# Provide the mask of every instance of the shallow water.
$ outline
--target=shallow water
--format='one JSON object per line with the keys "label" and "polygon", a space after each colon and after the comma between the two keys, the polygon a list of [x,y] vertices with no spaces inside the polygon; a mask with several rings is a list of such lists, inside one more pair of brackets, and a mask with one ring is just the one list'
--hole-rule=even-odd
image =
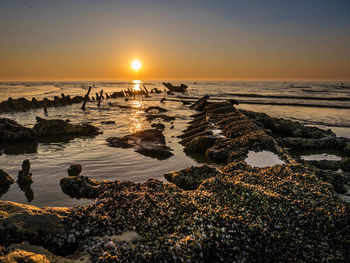
{"label": "shallow water", "polygon": [[[103,134],[92,138],[76,138],[70,141],[60,142],[40,143],[36,145],[23,145],[6,150],[6,154],[0,155],[0,168],[9,173],[15,179],[24,159],[30,159],[34,182],[31,186],[32,192],[26,188],[27,195],[14,183],[7,192],[2,195],[1,199],[25,203],[29,203],[28,199],[33,199],[30,203],[39,206],[68,206],[85,204],[90,201],[72,199],[62,193],[59,184],[59,180],[67,175],[66,171],[69,165],[74,162],[80,163],[83,168],[82,174],[98,180],[130,180],[136,182],[142,182],[150,178],[164,180],[163,173],[184,168],[206,160],[199,156],[195,160],[189,157],[184,153],[177,137],[186,126],[190,115],[194,113],[179,101],[166,101],[160,104],[160,99],[164,97],[177,99],[178,94],[171,96],[163,94],[153,94],[148,100],[141,97],[126,102],[121,98],[102,101],[101,108],[97,107],[96,102],[88,102],[86,111],[81,111],[79,104],[48,109],[49,118],[70,119],[72,123],[89,122],[103,130]],[[236,97],[228,94],[237,93],[247,93],[289,96],[339,97],[350,96],[350,89],[338,89],[335,83],[300,83],[299,86],[311,86],[311,88],[291,88],[280,82],[195,82],[183,82],[189,85],[189,90],[187,94],[180,96],[198,97],[208,93],[212,98],[223,100],[230,98],[235,98],[242,102],[237,108],[265,112],[275,117],[282,117],[303,122],[309,125],[317,125],[322,128],[330,128],[339,136],[350,137],[350,109],[315,108],[288,106],[255,105],[243,104],[245,100],[255,100],[255,98]],[[138,109],[157,105],[170,110],[164,114],[177,117],[174,123],[174,129],[170,129],[171,123],[162,122],[166,127],[164,133],[167,145],[173,149],[174,156],[162,161],[138,154],[132,149],[124,149],[108,147],[105,139],[112,136],[120,137],[143,129],[150,128],[151,123],[146,120],[144,111]],[[72,95],[84,95],[91,82],[27,82],[23,83],[0,83],[0,101],[5,100],[9,97],[16,98],[21,97],[41,99],[45,97],[51,98],[62,93]],[[24,112],[0,114],[0,117],[7,117],[13,119],[26,126],[31,127],[35,124],[35,116],[45,117],[42,109]],[[96,87],[91,91],[92,96],[101,89],[109,94],[136,85],[128,82],[95,82]],[[308,103],[318,103],[340,105],[350,105],[348,101],[305,101]],[[122,109],[118,107],[109,107],[109,102],[132,106],[136,109]],[[156,87],[163,89],[160,82],[149,82],[145,84],[148,89]],[[116,125],[103,125],[100,121],[114,120]],[[283,99],[295,103],[306,100],[288,99]],[[275,101],[276,99],[263,98],[264,102]],[[0,194],[6,190],[0,189]]]}
{"label": "shallow water", "polygon": [[269,167],[280,164],[284,164],[284,160],[283,162],[275,153],[268,151],[263,151],[259,152],[249,151],[248,154],[247,159],[246,157],[245,162],[249,165],[253,167],[263,168],[264,167]]}

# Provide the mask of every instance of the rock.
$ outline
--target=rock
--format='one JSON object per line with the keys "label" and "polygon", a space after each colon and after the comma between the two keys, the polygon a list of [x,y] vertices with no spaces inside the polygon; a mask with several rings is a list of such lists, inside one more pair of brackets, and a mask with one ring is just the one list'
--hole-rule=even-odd
{"label": "rock", "polygon": [[0,187],[8,186],[14,183],[14,181],[4,170],[0,169]]}
{"label": "rock", "polygon": [[175,117],[171,116],[169,116],[162,114],[159,114],[155,115],[147,115],[146,117],[148,121],[152,121],[156,119],[162,119],[164,121],[169,122],[175,120]]}
{"label": "rock", "polygon": [[98,197],[100,193],[101,189],[101,184],[97,181],[81,175],[78,175],[78,176],[63,178],[60,181],[60,185],[63,192],[73,198],[81,199],[80,198],[94,199]]}
{"label": "rock", "polygon": [[148,112],[158,111],[156,112],[166,112],[167,110],[158,106],[152,106],[147,108],[146,107],[145,112],[149,113]]}
{"label": "rock", "polygon": [[124,97],[124,92],[122,91],[118,91],[120,92],[115,92],[110,95],[111,99],[112,98]]}
{"label": "rock", "polygon": [[179,86],[172,85],[170,82],[166,83],[167,82],[163,82],[162,84],[171,91],[174,92],[185,92],[188,87],[187,85],[181,83]]}
{"label": "rock", "polygon": [[1,244],[6,245],[13,243],[20,243],[26,240],[32,243],[41,244],[46,248],[53,249],[51,240],[54,236],[58,236],[64,234],[64,227],[62,223],[62,219],[67,213],[67,208],[39,208],[34,206],[16,203],[8,201],[0,201],[0,228]]}
{"label": "rock", "polygon": [[274,139],[268,135],[251,120],[241,112],[235,108],[228,102],[206,103],[207,97],[204,97],[191,106],[197,107],[203,102],[204,104],[198,108],[202,108],[202,112],[193,116],[195,119],[190,122],[190,126],[179,137],[184,139],[180,143],[185,146],[184,151],[189,154],[193,154],[203,152],[212,162],[222,163],[226,164],[235,161],[244,160],[249,151],[261,151],[265,150],[274,152],[279,154],[276,147]]}
{"label": "rock", "polygon": [[76,176],[80,175],[80,174],[82,170],[82,168],[80,164],[76,163],[72,164],[71,164],[67,170],[69,176]]}
{"label": "rock", "polygon": [[72,124],[60,119],[54,119],[48,120],[40,118],[33,128],[34,130],[40,138],[46,137],[67,136],[92,136],[97,135],[100,133],[99,129],[89,124]]}
{"label": "rock", "polygon": [[101,124],[115,124],[115,121],[101,121]]}
{"label": "rock", "polygon": [[210,148],[215,144],[216,138],[215,138],[211,136],[200,136],[193,138],[190,142],[186,143],[186,144],[184,148],[184,152],[189,153],[205,153],[205,151],[209,148]]}
{"label": "rock", "polygon": [[207,105],[207,100],[210,98],[208,97],[210,96],[206,95],[204,96],[200,99],[198,100],[190,106],[190,109],[196,110],[200,111],[201,110]]}
{"label": "rock", "polygon": [[27,128],[19,124],[15,121],[7,118],[0,118],[0,142],[4,142],[25,141],[32,141],[36,139],[36,133],[33,129]]}
{"label": "rock", "polygon": [[165,129],[165,125],[161,123],[157,123],[157,124],[154,123],[150,126],[152,127],[160,130],[164,130]]}
{"label": "rock", "polygon": [[164,176],[169,182],[173,183],[179,187],[180,188],[186,190],[193,190],[197,189],[203,180],[220,175],[220,173],[216,168],[208,166],[209,165],[202,165],[204,166],[197,167],[193,166],[179,171],[166,173]]}
{"label": "rock", "polygon": [[46,256],[42,254],[38,254],[31,252],[26,251],[24,250],[16,249],[16,250],[9,252],[6,256],[2,257],[0,257],[0,261],[6,263],[14,263],[18,262],[25,263],[50,263],[50,261]]}
{"label": "rock", "polygon": [[[74,207],[65,222],[69,234],[84,233],[85,229],[89,229],[82,242],[86,246],[92,262],[167,262],[171,261],[178,262],[197,261],[202,262],[321,262],[325,259],[334,262],[346,262],[349,257],[348,245],[349,241],[349,206],[336,196],[331,185],[318,179],[315,175],[300,164],[286,164],[265,168],[253,168],[242,162],[233,162],[223,168],[220,174],[201,181],[197,189],[191,190],[184,190],[171,183],[166,183],[153,179],[148,180],[144,183],[123,182],[117,181],[105,184],[104,190],[96,201],[87,207]],[[122,234],[127,230],[134,231],[143,238],[131,244],[114,237]],[[191,176],[187,172],[180,182]],[[193,180],[194,189],[198,184],[198,180]],[[202,173],[194,173],[200,178]]]}
{"label": "rock", "polygon": [[32,178],[32,173],[29,172],[30,168],[30,163],[28,159],[27,159],[23,161],[22,165],[22,169],[18,174],[18,178],[17,183],[22,185],[25,184],[29,184],[33,183]]}
{"label": "rock", "polygon": [[350,172],[350,158],[348,157],[342,157],[341,166],[344,171],[349,172]]}
{"label": "rock", "polygon": [[169,158],[173,155],[170,151],[170,148],[166,146],[165,138],[161,130],[157,129],[150,129],[141,131],[125,136],[121,138],[115,137],[111,137],[107,139],[108,145],[112,147],[129,148],[134,147],[136,152],[156,159],[163,160]]}

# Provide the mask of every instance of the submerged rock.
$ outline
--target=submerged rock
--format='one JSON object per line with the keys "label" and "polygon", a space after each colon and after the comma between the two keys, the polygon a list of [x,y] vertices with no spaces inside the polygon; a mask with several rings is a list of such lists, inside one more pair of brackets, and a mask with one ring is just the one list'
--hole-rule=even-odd
{"label": "submerged rock", "polygon": [[167,110],[158,106],[152,106],[147,108],[146,107],[145,112],[149,113],[148,112],[156,111],[159,112],[166,112]]}
{"label": "submerged rock", "polygon": [[154,158],[161,160],[168,159],[173,155],[170,148],[166,146],[165,138],[161,130],[157,129],[149,129],[147,130],[141,131],[134,133],[130,135],[127,135],[121,138],[117,137],[111,137],[107,139],[108,145],[112,147],[129,148],[134,147],[136,152]]}
{"label": "submerged rock", "polygon": [[151,121],[157,119],[162,119],[164,121],[169,122],[175,120],[175,117],[162,114],[160,114],[150,115],[152,114],[146,116],[146,117],[148,121]]}
{"label": "submerged rock", "polygon": [[9,176],[4,170],[0,169],[0,187],[8,186],[14,183],[14,179]]}
{"label": "submerged rock", "polygon": [[38,137],[63,136],[90,136],[97,135],[100,133],[99,129],[89,124],[72,124],[60,119],[53,119],[49,120],[40,118],[36,118],[38,122],[34,125],[33,130],[37,133]]}
{"label": "submerged rock", "polygon": [[152,127],[160,130],[164,130],[165,129],[165,125],[161,123],[156,123],[158,124],[154,123],[150,126]]}

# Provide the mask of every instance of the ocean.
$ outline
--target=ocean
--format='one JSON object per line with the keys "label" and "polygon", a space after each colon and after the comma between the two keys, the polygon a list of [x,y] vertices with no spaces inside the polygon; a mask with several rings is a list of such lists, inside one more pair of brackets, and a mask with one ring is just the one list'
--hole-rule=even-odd
{"label": "ocean", "polygon": [[[143,182],[150,178],[154,178],[165,181],[163,174],[170,171],[182,169],[192,165],[197,165],[205,160],[193,159],[184,153],[177,137],[186,127],[194,112],[180,101],[185,97],[192,100],[207,94],[214,100],[236,99],[240,103],[236,108],[267,113],[274,117],[290,119],[304,124],[332,130],[337,136],[350,138],[350,83],[326,82],[296,82],[292,84],[284,82],[174,81],[173,84],[186,83],[189,87],[185,94],[168,95],[164,93],[152,94],[150,98],[139,96],[127,101],[122,98],[103,100],[99,109],[94,101],[88,103],[85,111],[81,111],[81,104],[75,104],[63,107],[48,108],[48,117],[44,115],[43,109],[36,109],[24,112],[0,113],[0,118],[10,118],[27,127],[32,127],[36,122],[35,117],[68,119],[73,123],[88,122],[101,129],[104,133],[93,138],[77,138],[67,141],[39,143],[36,148],[25,145],[8,153],[0,154],[0,167],[16,179],[24,159],[30,159],[33,182],[31,189],[21,190],[15,183],[8,189],[0,190],[0,199],[42,206],[63,206],[84,205],[91,201],[73,199],[62,193],[59,184],[60,179],[67,176],[67,169],[70,164],[76,162],[81,164],[83,168],[82,174],[97,180],[128,180],[136,182]],[[160,106],[169,110],[168,115],[177,117],[173,124],[163,122],[166,127],[164,131],[167,145],[173,150],[173,156],[165,160],[159,160],[144,156],[131,149],[112,148],[107,145],[106,138],[113,136],[119,137],[148,128],[152,125],[145,119],[146,113],[141,109],[150,106]],[[85,94],[89,86],[95,85],[90,94],[93,96],[102,89],[109,94],[141,84],[130,82],[117,82],[105,81],[103,82],[0,82],[0,101],[6,100],[10,97],[15,98],[25,97],[30,100],[33,96],[37,99],[59,97],[62,93],[72,96]],[[163,90],[161,82],[140,82],[149,89],[156,88]],[[132,105],[133,109],[108,106],[111,101],[124,105]],[[116,125],[104,125],[100,121],[114,120]],[[159,101],[164,97],[169,98],[163,104]],[[323,159],[328,153],[318,153]],[[333,154],[328,158],[334,158]]]}

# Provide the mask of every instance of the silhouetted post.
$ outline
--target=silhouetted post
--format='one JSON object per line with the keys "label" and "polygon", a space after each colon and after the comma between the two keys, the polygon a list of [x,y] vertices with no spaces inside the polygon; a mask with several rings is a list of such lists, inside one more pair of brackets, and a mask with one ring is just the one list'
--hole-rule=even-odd
{"label": "silhouetted post", "polygon": [[98,107],[100,107],[100,104],[103,92],[103,88],[100,92],[98,103]]}
{"label": "silhouetted post", "polygon": [[149,94],[149,92],[144,84],[143,87],[147,95]]}
{"label": "silhouetted post", "polygon": [[89,93],[90,93],[92,87],[90,86],[87,93],[84,98],[84,101],[82,107],[83,112],[85,110],[85,106],[87,101],[89,97]]}

